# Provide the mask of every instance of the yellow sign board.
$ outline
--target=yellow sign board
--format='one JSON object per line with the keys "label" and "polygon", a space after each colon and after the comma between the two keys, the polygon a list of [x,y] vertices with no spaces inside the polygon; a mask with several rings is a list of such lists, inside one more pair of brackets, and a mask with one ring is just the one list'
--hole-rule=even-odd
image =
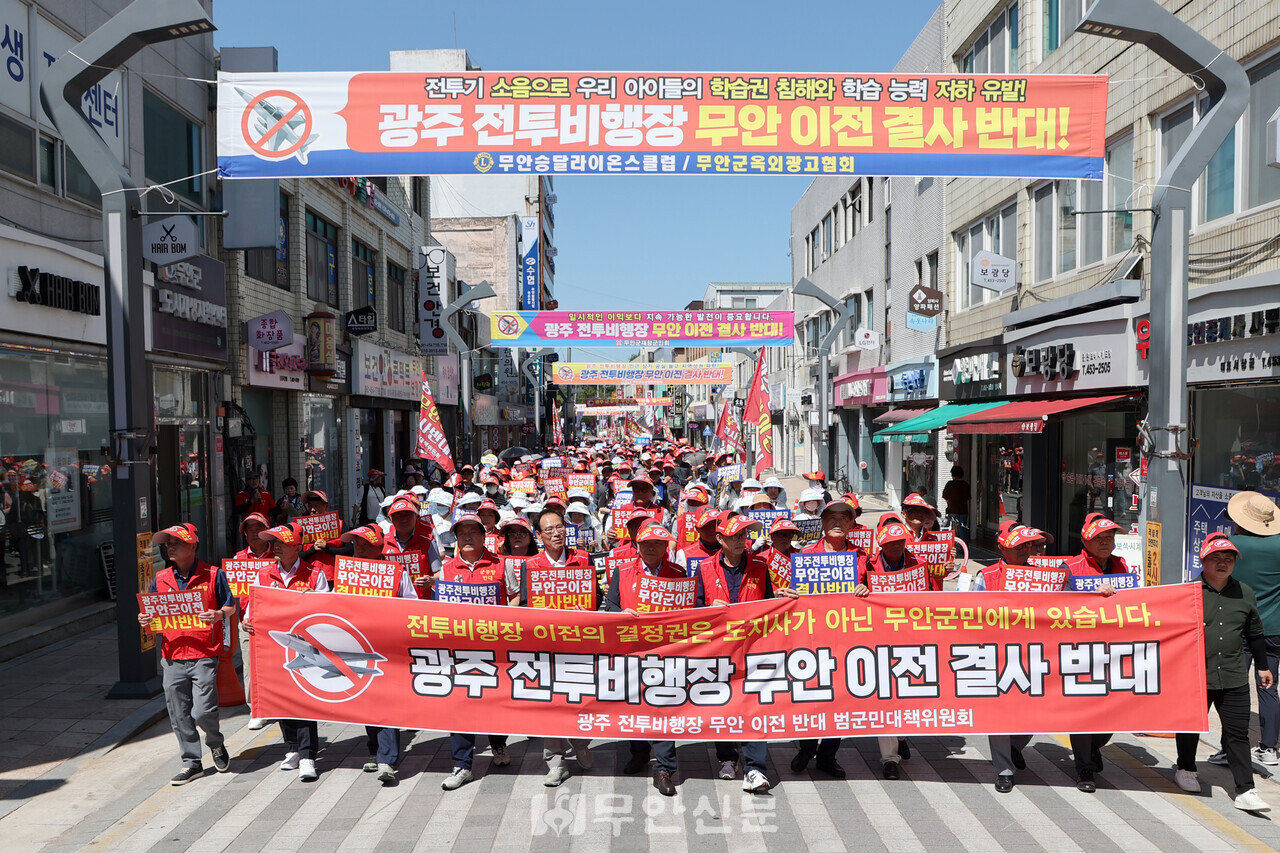
{"label": "yellow sign board", "polygon": [[1146,530],[1144,552],[1144,585],[1153,586],[1160,584],[1160,558],[1161,536],[1161,523],[1149,521],[1146,524]]}

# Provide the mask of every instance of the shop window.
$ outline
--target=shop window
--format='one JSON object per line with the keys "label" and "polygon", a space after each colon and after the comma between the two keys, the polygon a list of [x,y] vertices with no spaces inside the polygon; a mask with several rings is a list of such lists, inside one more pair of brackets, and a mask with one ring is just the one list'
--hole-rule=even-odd
{"label": "shop window", "polygon": [[203,129],[148,89],[143,89],[145,178],[157,184],[164,184],[172,191],[185,196],[198,204],[202,203],[203,199]]}
{"label": "shop window", "polygon": [[93,206],[101,206],[101,194],[96,184],[75,155],[64,146],[65,162],[65,188],[67,196],[81,201]]}
{"label": "shop window", "polygon": [[30,179],[35,179],[34,134],[33,129],[0,113],[0,168]]}
{"label": "shop window", "polygon": [[1043,56],[1047,58],[1054,50],[1058,49],[1074,31],[1078,23],[1082,20],[1086,6],[1085,0],[1046,0],[1044,7],[1043,22],[1045,38]]}
{"label": "shop window", "polygon": [[[1237,203],[1236,181],[1237,141],[1240,137],[1233,128],[1211,159],[1205,170],[1197,180],[1193,189],[1193,210],[1196,223],[1203,224],[1231,215],[1236,211]],[[1201,98],[1162,117],[1160,121],[1160,150],[1162,170],[1167,167],[1189,136],[1192,129],[1213,106],[1208,98]]]}
{"label": "shop window", "polygon": [[246,274],[252,278],[289,290],[288,262],[289,256],[289,242],[288,196],[280,193],[280,208],[277,226],[277,243],[275,248],[254,249],[245,251]]}
{"label": "shop window", "polygon": [[387,325],[392,331],[406,332],[405,292],[406,288],[406,270],[393,263],[387,262]]}
{"label": "shop window", "polygon": [[316,301],[325,303],[336,308],[338,304],[337,265],[337,227],[308,210],[305,217],[307,249],[307,296]]}
{"label": "shop window", "polygon": [[1250,99],[1247,117],[1247,134],[1248,154],[1245,166],[1245,183],[1248,207],[1256,207],[1280,199],[1280,170],[1267,165],[1266,125],[1269,118],[1280,106],[1280,56],[1276,56],[1250,71]]}
{"label": "shop window", "polygon": [[376,295],[375,254],[374,250],[358,241],[352,240],[351,280],[352,296],[352,309],[369,306],[377,307]]}
{"label": "shop window", "polygon": [[1193,397],[1196,434],[1200,439],[1200,448],[1194,458],[1193,481],[1197,483],[1240,490],[1280,491],[1280,460],[1276,457],[1280,444],[1280,386],[1197,390]]}
{"label": "shop window", "polygon": [[970,282],[970,264],[980,251],[987,250],[1006,257],[1017,258],[1017,202],[1006,205],[997,212],[971,224],[968,228],[955,234],[957,295],[960,307],[965,308],[983,304],[995,297],[995,293]]}
{"label": "shop window", "polygon": [[959,65],[962,73],[992,74],[1016,73],[1018,69],[1018,9],[1016,1],[1001,11],[990,25],[980,33],[964,53]]}
{"label": "shop window", "polygon": [[340,448],[334,399],[328,396],[313,394],[303,394],[303,418],[301,426],[304,456],[305,490],[324,490],[329,497],[331,508],[339,508],[344,505],[338,492]]}

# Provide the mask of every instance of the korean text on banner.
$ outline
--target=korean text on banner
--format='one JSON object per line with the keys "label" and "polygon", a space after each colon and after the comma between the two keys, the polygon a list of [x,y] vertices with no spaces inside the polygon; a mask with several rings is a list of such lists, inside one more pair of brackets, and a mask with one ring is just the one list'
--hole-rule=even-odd
{"label": "korean text on banner", "polygon": [[1103,170],[1107,92],[1106,76],[878,73],[482,72],[361,72],[219,73],[217,163],[223,177],[268,178],[364,175],[466,174],[593,174],[922,175],[1101,179]]}
{"label": "korean text on banner", "polygon": [[436,581],[434,585],[436,600],[440,602],[491,605],[504,604],[507,602],[499,600],[501,584],[497,582],[489,583],[472,583],[445,581]]}
{"label": "korean text on banner", "polygon": [[594,610],[596,606],[596,573],[592,566],[536,567],[528,569],[528,607],[562,610]]}
{"label": "korean text on banner", "polygon": [[895,593],[918,592],[924,592],[928,590],[928,567],[924,565],[918,565],[905,570],[893,572],[868,572],[866,576],[867,584],[872,593],[881,593],[890,592]]}
{"label": "korean text on banner", "polygon": [[792,570],[792,588],[801,594],[851,593],[859,583],[863,556],[857,551],[847,552],[829,552],[797,553],[791,554]]}
{"label": "korean text on banner", "polygon": [[957,592],[803,597],[632,616],[625,614],[488,607],[332,594],[319,609],[314,594],[254,586],[253,715],[421,729],[464,718],[470,729],[533,736],[640,739],[775,740],[839,736],[1008,734],[1013,732],[1204,731],[1207,727],[1201,594],[1196,585],[1170,585],[1118,593],[1107,600],[1075,593],[984,593],[979,599]]}
{"label": "korean text on banner", "polygon": [[147,631],[154,633],[173,633],[199,629],[209,629],[211,624],[202,622],[197,615],[205,610],[202,589],[187,590],[137,594],[139,611],[152,617],[146,627]]}
{"label": "korean text on banner", "polygon": [[416,578],[423,574],[422,560],[423,554],[417,551],[412,551],[390,554],[383,554],[386,560],[403,566],[405,570],[409,572],[410,576]]}
{"label": "korean text on banner", "polygon": [[250,587],[256,583],[262,571],[271,569],[277,562],[273,559],[243,559],[223,558],[222,567],[232,592],[240,601],[241,607],[247,604]]}
{"label": "korean text on banner", "polygon": [[637,385],[658,384],[675,385],[694,384],[727,385],[733,382],[733,365],[729,363],[718,364],[704,363],[582,363],[560,362],[555,365],[551,375],[554,384],[569,385]]}
{"label": "korean text on banner", "polygon": [[794,311],[744,310],[712,310],[708,311],[493,311],[490,316],[491,347],[530,347],[557,346],[569,343],[593,343],[603,346],[651,347],[682,346],[790,346],[794,335]]}
{"label": "korean text on banner", "polygon": [[1029,566],[1004,566],[1003,589],[1007,591],[1032,592],[1060,591],[1065,588],[1069,574],[1065,569],[1045,568]]}
{"label": "korean text on banner", "polygon": [[452,473],[455,469],[446,435],[430,387],[427,375],[423,370],[421,381],[420,409],[417,433],[416,452],[418,456],[434,461],[447,473]]}
{"label": "korean text on banner", "polygon": [[637,576],[636,585],[636,611],[642,613],[653,613],[694,608],[696,602],[697,579],[693,577],[677,578],[663,578],[642,573]]}
{"label": "korean text on banner", "polygon": [[338,511],[331,511],[326,513],[297,517],[296,521],[301,526],[303,533],[303,543],[310,544],[337,538],[341,531],[341,523]]}
{"label": "korean text on banner", "polygon": [[400,568],[397,562],[362,559],[344,556],[337,556],[336,561],[333,592],[361,595],[390,597],[396,595],[396,577]]}

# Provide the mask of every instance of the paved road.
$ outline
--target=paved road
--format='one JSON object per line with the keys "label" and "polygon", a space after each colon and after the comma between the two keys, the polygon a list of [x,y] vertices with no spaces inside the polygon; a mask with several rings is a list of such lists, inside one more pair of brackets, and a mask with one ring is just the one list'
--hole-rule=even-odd
{"label": "paved road", "polygon": [[[65,779],[53,779],[0,820],[5,853],[22,850],[223,851],[362,850],[553,851],[623,851],[814,850],[1029,851],[1270,850],[1280,846],[1280,829],[1271,820],[1235,811],[1222,786],[1231,784],[1225,768],[1201,766],[1207,793],[1193,798],[1177,791],[1171,780],[1168,740],[1123,736],[1103,751],[1108,763],[1096,795],[1080,794],[1071,784],[1069,751],[1060,738],[1038,737],[1026,754],[1029,766],[1010,795],[995,792],[984,738],[920,738],[898,781],[880,780],[875,746],[868,740],[847,740],[839,758],[850,774],[846,782],[790,772],[791,744],[773,746],[770,757],[771,796],[743,795],[738,784],[713,779],[714,750],[703,742],[680,745],[680,794],[671,800],[655,794],[647,777],[624,777],[625,744],[596,742],[597,767],[553,790],[542,787],[544,767],[537,744],[513,738],[511,767],[492,768],[487,753],[476,756],[477,781],[455,792],[442,792],[440,782],[451,767],[446,735],[417,732],[401,764],[399,785],[385,788],[359,769],[366,757],[362,728],[323,724],[319,782],[307,784],[275,768],[283,753],[275,727],[250,733],[242,709],[226,723],[233,772],[208,775],[179,789],[166,784],[177,768],[175,742],[163,721],[117,749],[67,763]],[[1280,785],[1260,779],[1260,791],[1280,809]]]}

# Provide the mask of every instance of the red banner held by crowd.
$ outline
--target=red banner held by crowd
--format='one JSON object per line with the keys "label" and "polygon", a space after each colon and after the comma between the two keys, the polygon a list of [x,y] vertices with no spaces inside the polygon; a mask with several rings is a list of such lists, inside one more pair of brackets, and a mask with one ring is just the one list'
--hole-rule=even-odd
{"label": "red banner held by crowd", "polygon": [[198,619],[198,614],[205,611],[203,591],[198,589],[137,594],[139,611],[152,617],[145,629],[152,633],[176,633],[197,629],[208,629],[210,625]]}
{"label": "red banner held by crowd", "polygon": [[761,347],[751,386],[748,393],[743,416],[745,422],[754,424],[756,428],[756,450],[755,477],[760,478],[765,470],[773,467],[773,436],[768,381],[768,370],[766,360],[766,349]]}
{"label": "red banner held by crowd", "polygon": [[434,461],[447,473],[452,473],[455,469],[448,442],[429,384],[426,372],[423,370],[416,448],[415,452],[417,456]]}
{"label": "red banner held by crowd", "polygon": [[1116,731],[1194,732],[1207,730],[1201,593],[1198,585],[1176,585],[1121,592],[1109,598],[1083,593],[930,593],[812,596],[646,615],[558,611],[309,593],[254,586],[251,595],[256,631],[252,638],[253,717],[315,719],[413,729],[439,729],[444,721],[466,720],[468,730],[535,736],[700,740],[783,740],[837,736],[1095,732]]}
{"label": "red banner held by crowd", "polygon": [[395,562],[354,558],[345,556],[337,556],[334,579],[334,592],[370,596],[389,597],[396,595],[396,579],[398,566]]}
{"label": "red banner held by crowd", "polygon": [[341,532],[341,521],[337,510],[324,513],[302,516],[295,519],[302,529],[304,543],[309,545],[318,542],[323,542],[338,538]]}
{"label": "red banner held by crowd", "polygon": [[528,569],[528,603],[529,607],[562,610],[584,609],[593,611],[596,607],[596,573],[592,566],[535,567]]}

